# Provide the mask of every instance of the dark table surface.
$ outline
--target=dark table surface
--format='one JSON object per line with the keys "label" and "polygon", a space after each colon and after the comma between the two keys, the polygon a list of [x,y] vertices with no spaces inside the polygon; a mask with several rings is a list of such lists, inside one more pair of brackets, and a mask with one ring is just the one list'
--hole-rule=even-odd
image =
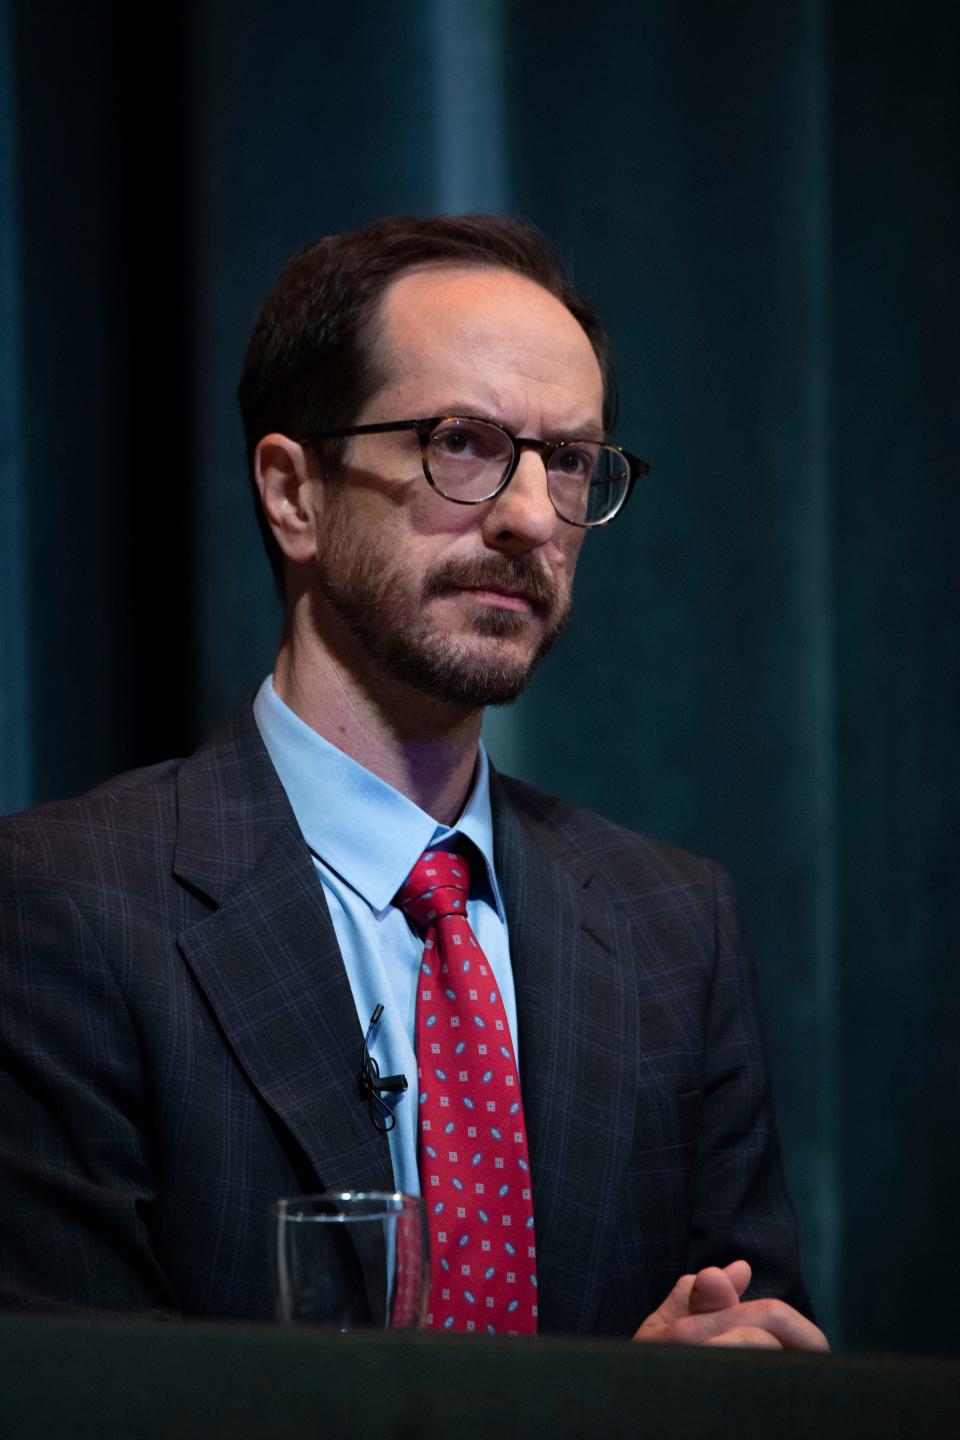
{"label": "dark table surface", "polygon": [[179,1440],[293,1440],[302,1437],[362,1436],[366,1440],[496,1437],[654,1437],[658,1440],[736,1436],[788,1440],[792,1437],[960,1437],[960,1359],[830,1356],[634,1345],[624,1342],[495,1339],[410,1333],[332,1335],[319,1330],[130,1320],[73,1320],[7,1316],[0,1318],[0,1410],[3,1433],[12,1440],[175,1437]]}

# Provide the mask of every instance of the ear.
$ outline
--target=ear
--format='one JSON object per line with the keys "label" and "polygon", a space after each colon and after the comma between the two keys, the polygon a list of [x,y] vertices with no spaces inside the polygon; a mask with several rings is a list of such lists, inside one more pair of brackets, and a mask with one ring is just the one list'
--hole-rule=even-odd
{"label": "ear", "polygon": [[284,555],[294,564],[306,563],[316,555],[316,539],[319,507],[322,502],[321,484],[312,454],[301,445],[280,433],[270,433],[259,441],[253,459],[253,473],[265,515],[275,538]]}

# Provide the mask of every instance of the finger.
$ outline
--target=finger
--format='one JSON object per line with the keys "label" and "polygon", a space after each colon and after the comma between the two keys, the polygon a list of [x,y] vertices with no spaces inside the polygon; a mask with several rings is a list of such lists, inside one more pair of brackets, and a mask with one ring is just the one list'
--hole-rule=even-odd
{"label": "finger", "polygon": [[754,1300],[740,1303],[736,1306],[712,1313],[691,1314],[688,1318],[678,1320],[672,1328],[677,1339],[684,1343],[709,1343],[717,1336],[742,1328],[761,1329],[771,1335],[786,1349],[825,1351],[829,1349],[825,1336],[815,1325],[792,1307],[780,1300]]}
{"label": "finger", "polygon": [[725,1273],[730,1280],[739,1297],[742,1297],[749,1285],[752,1277],[752,1270],[750,1264],[744,1260],[737,1260],[723,1267]]}
{"label": "finger", "polygon": [[637,1340],[655,1340],[663,1338],[664,1331],[675,1322],[689,1313],[689,1295],[695,1279],[694,1274],[687,1274],[680,1277],[669,1294],[657,1309],[643,1321],[633,1337]]}
{"label": "finger", "polygon": [[[751,1268],[747,1261],[739,1260],[730,1263],[721,1270],[716,1267],[707,1267],[697,1275],[687,1273],[680,1277],[669,1294],[657,1309],[639,1327],[634,1338],[640,1340],[663,1339],[665,1329],[691,1313],[707,1313],[736,1304],[750,1282]],[[691,1294],[698,1283],[696,1299],[691,1303]]]}
{"label": "finger", "polygon": [[740,1294],[727,1272],[717,1267],[708,1267],[697,1273],[689,1295],[688,1309],[691,1316],[725,1310],[738,1304],[740,1300]]}
{"label": "finger", "polygon": [[742,1302],[742,1308],[751,1312],[751,1325],[758,1325],[772,1334],[780,1341],[784,1349],[791,1349],[828,1352],[830,1347],[824,1334],[814,1323],[791,1306],[780,1300],[758,1300]]}
{"label": "finger", "polygon": [[706,1343],[715,1346],[729,1346],[749,1348],[767,1348],[780,1350],[784,1348],[778,1339],[762,1328],[743,1326],[723,1333],[714,1337]]}

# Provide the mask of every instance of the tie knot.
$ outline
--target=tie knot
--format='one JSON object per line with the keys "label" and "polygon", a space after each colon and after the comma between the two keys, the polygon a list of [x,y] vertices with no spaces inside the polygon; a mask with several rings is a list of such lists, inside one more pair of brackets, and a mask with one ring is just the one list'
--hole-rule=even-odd
{"label": "tie knot", "polygon": [[466,916],[470,882],[469,862],[462,856],[441,850],[428,850],[418,860],[395,898],[394,903],[421,927],[427,928],[440,917],[452,914]]}

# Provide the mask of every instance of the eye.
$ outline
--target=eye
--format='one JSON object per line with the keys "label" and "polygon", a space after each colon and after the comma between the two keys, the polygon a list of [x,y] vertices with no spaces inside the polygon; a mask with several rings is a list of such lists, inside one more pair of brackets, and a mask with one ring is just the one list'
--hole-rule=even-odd
{"label": "eye", "polygon": [[504,438],[499,431],[480,422],[453,421],[443,423],[431,434],[429,442],[431,453],[446,460],[466,460],[486,462],[502,451]]}
{"label": "eye", "polygon": [[589,482],[595,470],[600,447],[584,443],[567,445],[556,451],[550,459],[550,471],[564,478]]}
{"label": "eye", "polygon": [[450,457],[460,456],[468,453],[475,444],[475,438],[469,431],[463,430],[448,429],[435,432],[430,436],[430,444],[432,449]]}

